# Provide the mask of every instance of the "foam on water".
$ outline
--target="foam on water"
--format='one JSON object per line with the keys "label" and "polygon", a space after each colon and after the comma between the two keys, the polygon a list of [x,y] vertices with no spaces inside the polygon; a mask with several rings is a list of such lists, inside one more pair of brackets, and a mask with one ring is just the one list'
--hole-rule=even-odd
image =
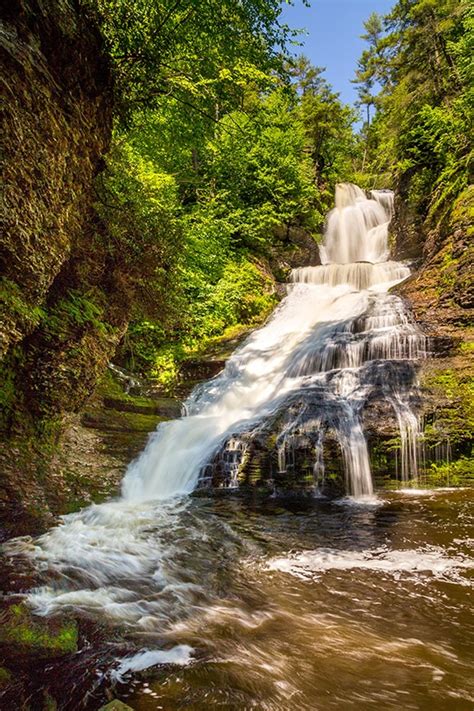
{"label": "foam on water", "polygon": [[361,569],[397,576],[402,573],[415,575],[419,573],[428,573],[435,577],[446,577],[447,574],[464,569],[468,570],[474,568],[474,560],[463,556],[447,557],[445,550],[438,547],[431,546],[421,550],[390,550],[385,547],[360,551],[339,550],[324,548],[302,552],[283,557],[279,556],[270,559],[266,564],[267,570],[287,573],[303,579],[312,578],[320,574],[335,570],[342,571]]}
{"label": "foam on water", "polygon": [[397,493],[416,497],[423,496],[434,496],[440,494],[444,492],[453,492],[464,491],[468,487],[437,487],[436,489],[408,487],[404,488],[397,489]]}
{"label": "foam on water", "polygon": [[138,653],[122,658],[117,668],[112,671],[111,675],[116,681],[124,682],[126,674],[133,672],[142,671],[156,665],[172,665],[185,666],[191,663],[192,658],[193,648],[188,645],[178,645],[168,650],[144,650]]}

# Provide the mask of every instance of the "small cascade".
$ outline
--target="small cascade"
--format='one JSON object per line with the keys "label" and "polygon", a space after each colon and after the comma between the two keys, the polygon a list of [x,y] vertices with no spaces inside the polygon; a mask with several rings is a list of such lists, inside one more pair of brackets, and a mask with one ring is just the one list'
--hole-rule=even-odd
{"label": "small cascade", "polygon": [[335,208],[328,214],[325,240],[320,250],[321,264],[353,264],[357,262],[379,263],[387,261],[389,255],[388,242],[388,228],[391,217],[393,202],[389,203],[383,191],[373,191],[372,198],[368,199],[361,189],[351,184],[338,184],[336,187]]}
{"label": "small cascade", "polygon": [[388,190],[371,190],[370,193],[371,197],[380,204],[390,218],[391,219],[394,215],[395,211],[394,206],[394,196],[392,191]]}

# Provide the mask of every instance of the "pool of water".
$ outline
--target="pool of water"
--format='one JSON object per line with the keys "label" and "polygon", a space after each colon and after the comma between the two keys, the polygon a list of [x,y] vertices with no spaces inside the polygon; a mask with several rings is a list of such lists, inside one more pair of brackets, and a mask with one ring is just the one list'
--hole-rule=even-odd
{"label": "pool of water", "polygon": [[[60,708],[99,709],[106,691],[138,711],[185,709],[381,709],[472,710],[474,702],[472,597],[472,514],[473,488],[380,492],[378,498],[359,505],[350,500],[330,502],[324,500],[251,502],[232,498],[198,499],[186,498],[127,512],[118,502],[99,512],[95,534],[90,538],[91,519],[70,533],[77,539],[83,526],[87,540],[76,552],[76,565],[61,554],[65,539],[33,548],[31,542],[22,542],[40,573],[39,586],[26,598],[36,613],[49,615],[65,611],[106,626],[107,634],[89,645],[89,651],[50,665],[48,673],[35,682],[53,684],[52,676],[74,679],[74,668],[89,656],[98,683],[78,687],[72,696],[70,684],[57,683],[54,692]],[[97,542],[109,535],[109,546]]]}

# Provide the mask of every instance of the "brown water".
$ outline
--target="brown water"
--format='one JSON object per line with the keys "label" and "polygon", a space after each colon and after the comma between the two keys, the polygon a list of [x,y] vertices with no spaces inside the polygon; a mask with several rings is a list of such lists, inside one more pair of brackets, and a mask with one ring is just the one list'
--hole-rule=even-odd
{"label": "brown water", "polygon": [[[469,710],[474,709],[472,597],[469,583],[472,578],[472,489],[381,493],[378,506],[318,501],[250,503],[235,499],[190,499],[178,501],[165,522],[157,515],[157,528],[147,525],[140,534],[160,548],[160,575],[116,576],[114,589],[128,590],[125,607],[95,606],[80,597],[85,581],[62,569],[63,579],[51,584],[50,576],[57,563],[50,560],[42,582],[49,583],[49,605],[67,586],[77,597],[61,604],[66,611],[80,612],[82,618],[107,624],[107,635],[90,642],[81,654],[48,664],[34,682],[38,689],[48,686],[62,709],[98,709],[106,699],[106,690],[138,711],[215,708],[276,710],[305,709],[372,709]],[[87,664],[94,666],[93,681],[70,683]],[[152,653],[140,665],[135,655],[146,650]],[[150,667],[139,672],[126,669],[134,665]],[[141,605],[141,617],[134,615],[135,605]],[[155,664],[166,659],[179,664]]]}

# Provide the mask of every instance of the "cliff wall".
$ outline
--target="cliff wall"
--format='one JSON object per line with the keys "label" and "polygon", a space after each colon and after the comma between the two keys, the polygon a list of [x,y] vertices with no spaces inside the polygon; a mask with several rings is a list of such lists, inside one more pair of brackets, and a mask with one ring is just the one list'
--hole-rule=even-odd
{"label": "cliff wall", "polygon": [[[474,186],[471,185],[458,197],[445,214],[435,225],[423,226],[419,234],[419,251],[421,256],[419,266],[411,278],[397,288],[397,292],[408,301],[417,322],[428,337],[431,356],[421,364],[419,376],[422,399],[421,411],[423,419],[424,443],[426,456],[433,461],[433,469],[450,476],[474,476],[471,454],[474,435],[474,350],[473,346],[474,328],[474,284],[472,266],[474,262]],[[410,230],[410,215],[407,224],[399,223],[399,243],[403,241],[403,229]]]}
{"label": "cliff wall", "polygon": [[79,410],[92,392],[127,325],[130,304],[125,283],[124,267],[113,263],[107,231],[95,211],[94,180],[103,167],[103,157],[109,148],[112,126],[113,90],[110,69],[95,22],[74,0],[11,0],[3,10],[0,40],[1,75],[3,80],[1,149],[4,186],[2,201],[0,252],[0,352],[2,452],[1,456],[0,505],[8,518],[26,511],[34,518],[46,511],[58,485],[48,467],[69,415]]}

